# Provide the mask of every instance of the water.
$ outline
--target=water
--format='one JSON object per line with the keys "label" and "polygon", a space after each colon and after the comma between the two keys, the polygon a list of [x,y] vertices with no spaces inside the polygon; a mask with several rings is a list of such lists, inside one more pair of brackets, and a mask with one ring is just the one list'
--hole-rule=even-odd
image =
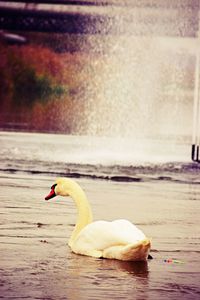
{"label": "water", "polygon": [[[0,167],[1,186],[0,203],[1,208],[0,263],[1,281],[0,290],[1,299],[100,299],[105,298],[122,299],[199,299],[200,294],[199,279],[200,272],[199,255],[200,251],[199,234],[200,193],[199,178],[200,169],[198,165],[190,162],[190,146],[188,141],[183,140],[178,142],[157,140],[151,141],[143,141],[144,149],[141,143],[135,141],[127,148],[127,142],[120,140],[114,142],[110,139],[46,134],[30,134],[1,132]],[[47,202],[43,200],[56,176],[73,176],[84,189],[92,206],[94,218],[111,220],[119,218],[129,219],[144,231],[152,240],[152,259],[145,263],[134,263],[92,258],[72,254],[67,245],[68,240],[76,219],[75,207],[70,199],[60,198]],[[163,261],[170,258],[177,259],[179,263],[168,263]]]}

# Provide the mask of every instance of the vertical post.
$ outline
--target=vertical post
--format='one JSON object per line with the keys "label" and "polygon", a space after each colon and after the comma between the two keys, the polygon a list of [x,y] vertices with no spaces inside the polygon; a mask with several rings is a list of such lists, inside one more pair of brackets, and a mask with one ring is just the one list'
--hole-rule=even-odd
{"label": "vertical post", "polygon": [[198,159],[198,138],[199,114],[199,80],[200,58],[199,49],[197,49],[196,58],[195,80],[195,82],[194,98],[193,115],[193,127],[192,146],[192,159],[193,161],[197,161]]}
{"label": "vertical post", "polygon": [[192,145],[192,150],[191,157],[193,161],[200,162],[200,15],[198,15],[199,19],[198,37],[198,45],[196,51],[196,59],[195,78],[194,97],[193,116],[193,126]]}

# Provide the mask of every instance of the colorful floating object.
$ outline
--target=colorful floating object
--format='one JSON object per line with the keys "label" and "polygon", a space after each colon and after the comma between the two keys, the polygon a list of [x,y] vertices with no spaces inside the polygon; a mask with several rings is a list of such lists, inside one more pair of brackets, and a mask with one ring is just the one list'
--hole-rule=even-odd
{"label": "colorful floating object", "polygon": [[180,264],[184,264],[184,262],[180,260],[169,258],[171,259],[165,259],[164,262],[167,263],[171,263]]}

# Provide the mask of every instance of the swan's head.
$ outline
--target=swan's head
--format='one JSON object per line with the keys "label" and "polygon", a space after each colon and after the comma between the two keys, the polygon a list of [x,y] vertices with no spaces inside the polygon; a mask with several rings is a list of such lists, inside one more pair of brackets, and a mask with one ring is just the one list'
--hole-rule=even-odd
{"label": "swan's head", "polygon": [[45,200],[48,200],[58,195],[63,196],[69,196],[71,193],[73,186],[76,183],[73,180],[65,178],[58,178],[55,182],[51,187],[50,193],[45,197]]}

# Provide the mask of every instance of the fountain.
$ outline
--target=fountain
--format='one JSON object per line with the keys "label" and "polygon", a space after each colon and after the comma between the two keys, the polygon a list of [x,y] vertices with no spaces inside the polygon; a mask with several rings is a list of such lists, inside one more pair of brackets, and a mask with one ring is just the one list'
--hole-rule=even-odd
{"label": "fountain", "polygon": [[[110,26],[111,34],[102,40],[105,44],[105,52],[101,59],[101,67],[96,72],[95,77],[92,83],[88,82],[85,96],[87,103],[81,122],[81,134],[138,138],[172,137],[179,138],[186,137],[191,138],[192,132],[192,119],[195,67],[195,56],[197,44],[197,25],[198,15],[194,8],[199,5],[197,1],[185,1],[174,6],[156,7],[154,3],[151,7],[145,8],[138,7],[123,7],[121,13],[117,10],[115,18],[117,26],[113,34],[113,26]],[[145,32],[144,25],[136,26],[140,13],[144,14],[141,18],[145,18],[150,27],[149,32]],[[154,19],[159,13],[166,23],[164,25]],[[129,16],[123,16],[124,8]],[[193,24],[190,23],[193,18]]]}
{"label": "fountain", "polygon": [[[191,135],[191,127],[193,99],[193,72],[195,61],[192,55],[183,50],[177,49],[166,49],[162,38],[125,36],[125,37],[114,38],[110,51],[104,59],[102,68],[99,74],[96,74],[96,82],[98,86],[89,86],[87,95],[88,107],[85,111],[84,119],[87,119],[87,125],[84,129],[87,134],[131,137],[142,137],[162,135]],[[178,116],[179,122],[176,121]],[[172,42],[176,43],[176,39]]]}

